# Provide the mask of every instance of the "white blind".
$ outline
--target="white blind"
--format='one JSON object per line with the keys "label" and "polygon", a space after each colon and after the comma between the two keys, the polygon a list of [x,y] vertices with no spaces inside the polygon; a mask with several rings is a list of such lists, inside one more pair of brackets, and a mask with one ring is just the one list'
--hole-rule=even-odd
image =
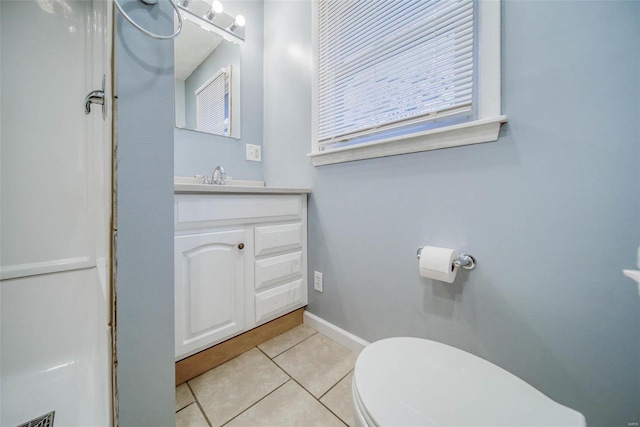
{"label": "white blind", "polygon": [[473,0],[319,0],[318,91],[318,132],[320,150],[374,133],[428,122],[447,117],[470,114],[472,109],[474,40]]}
{"label": "white blind", "polygon": [[196,125],[198,130],[219,135],[229,135],[228,122],[228,81],[226,68],[221,70],[194,92],[196,96],[197,121]]}

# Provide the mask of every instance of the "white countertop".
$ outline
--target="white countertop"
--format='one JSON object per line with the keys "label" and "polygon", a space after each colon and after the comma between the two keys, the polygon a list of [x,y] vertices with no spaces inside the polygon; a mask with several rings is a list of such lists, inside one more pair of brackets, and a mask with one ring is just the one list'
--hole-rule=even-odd
{"label": "white countertop", "polygon": [[247,194],[307,194],[312,192],[309,188],[283,187],[271,187],[265,186],[263,181],[252,181],[232,179],[228,179],[226,185],[202,184],[202,177],[174,177],[174,192],[183,194],[187,193],[197,193],[201,194],[205,193],[219,194],[224,193]]}
{"label": "white countertop", "polygon": [[174,192],[179,194],[200,193],[223,194],[221,193],[250,194],[300,194],[311,193],[311,189],[307,188],[285,187],[254,186],[226,185],[197,184],[174,184]]}

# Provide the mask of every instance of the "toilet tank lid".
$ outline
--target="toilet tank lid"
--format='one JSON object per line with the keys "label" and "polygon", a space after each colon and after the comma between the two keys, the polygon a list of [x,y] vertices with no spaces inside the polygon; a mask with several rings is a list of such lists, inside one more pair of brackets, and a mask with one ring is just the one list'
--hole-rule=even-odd
{"label": "toilet tank lid", "polygon": [[586,426],[585,418],[579,412],[559,404],[511,373],[481,358],[459,349],[438,342],[417,338],[401,337],[381,340],[369,345],[360,354],[355,365],[354,386],[366,413],[380,426],[405,425],[440,426],[459,425],[527,426]]}

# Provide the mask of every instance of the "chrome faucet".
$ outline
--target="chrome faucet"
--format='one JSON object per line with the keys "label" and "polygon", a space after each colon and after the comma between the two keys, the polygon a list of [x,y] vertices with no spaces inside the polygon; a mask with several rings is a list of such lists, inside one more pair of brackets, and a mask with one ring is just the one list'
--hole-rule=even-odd
{"label": "chrome faucet", "polygon": [[209,181],[213,184],[218,185],[225,185],[225,181],[226,175],[223,167],[221,166],[217,166],[214,170],[212,174],[211,181]]}

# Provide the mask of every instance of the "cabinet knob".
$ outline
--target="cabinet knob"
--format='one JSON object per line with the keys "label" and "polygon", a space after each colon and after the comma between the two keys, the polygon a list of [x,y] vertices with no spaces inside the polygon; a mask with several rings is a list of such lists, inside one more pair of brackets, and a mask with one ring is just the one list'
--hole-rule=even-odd
{"label": "cabinet knob", "polygon": [[240,250],[244,249],[245,246],[244,243],[239,243],[238,245],[238,249],[240,249]]}

